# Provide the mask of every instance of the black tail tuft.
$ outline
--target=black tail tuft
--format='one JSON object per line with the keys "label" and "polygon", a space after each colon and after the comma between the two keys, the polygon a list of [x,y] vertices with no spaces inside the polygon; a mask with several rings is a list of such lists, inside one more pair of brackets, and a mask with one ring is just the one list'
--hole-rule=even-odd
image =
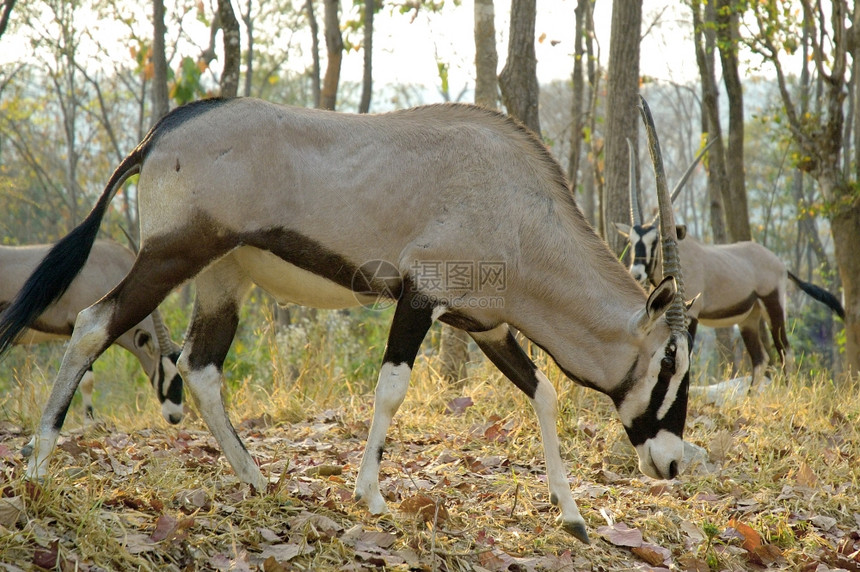
{"label": "black tail tuft", "polygon": [[789,271],[788,274],[789,278],[796,283],[798,287],[811,297],[816,300],[826,305],[844,321],[845,317],[845,311],[841,303],[836,296],[820,287],[803,281],[799,278]]}

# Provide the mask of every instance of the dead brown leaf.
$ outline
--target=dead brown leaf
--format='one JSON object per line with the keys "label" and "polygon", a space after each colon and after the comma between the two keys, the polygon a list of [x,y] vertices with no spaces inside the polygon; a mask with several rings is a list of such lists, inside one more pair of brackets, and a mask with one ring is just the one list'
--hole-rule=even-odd
{"label": "dead brown leaf", "polygon": [[655,545],[643,543],[641,546],[632,547],[631,550],[635,555],[652,566],[659,566],[664,564],[668,564],[671,554],[669,551],[661,547]]}
{"label": "dead brown leaf", "polygon": [[804,462],[800,466],[795,473],[794,478],[798,485],[811,488],[815,487],[818,482],[818,478],[808,464]]}
{"label": "dead brown leaf", "polygon": [[23,525],[25,506],[22,497],[18,496],[8,498],[0,498],[0,526],[7,528],[13,528],[20,521]]}
{"label": "dead brown leaf", "polygon": [[602,526],[597,529],[597,533],[602,536],[613,545],[633,548],[641,546],[643,542],[642,532],[637,529],[632,528],[624,523],[619,522],[609,526]]}
{"label": "dead brown leaf", "polygon": [[417,494],[402,501],[400,505],[400,510],[409,514],[413,514],[419,516],[426,522],[442,522],[448,519],[448,512],[444,505],[428,496],[423,494]]}
{"label": "dead brown leaf", "polygon": [[749,552],[753,552],[762,545],[762,540],[760,534],[751,527],[735,519],[731,519],[728,524],[740,534],[743,539],[742,547]]}

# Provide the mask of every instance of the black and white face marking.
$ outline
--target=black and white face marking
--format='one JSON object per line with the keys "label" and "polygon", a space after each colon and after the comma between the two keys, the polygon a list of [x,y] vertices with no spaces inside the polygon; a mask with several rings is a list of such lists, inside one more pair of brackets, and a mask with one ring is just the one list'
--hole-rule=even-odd
{"label": "black and white face marking", "polygon": [[[638,453],[640,471],[653,478],[671,479],[677,476],[684,451],[683,432],[687,412],[689,379],[689,341],[687,335],[671,337],[664,348],[653,355],[643,376],[630,382],[625,393],[615,398],[618,412],[630,440]],[[635,363],[631,373],[637,368]]]}
{"label": "black and white face marking", "polygon": [[176,365],[179,358],[179,352],[174,354],[162,356],[159,362],[154,383],[158,398],[162,405],[162,415],[170,424],[178,424],[182,419],[184,414],[183,403],[183,381]]}
{"label": "black and white face marking", "polygon": [[157,356],[155,344],[150,334],[144,330],[140,329],[134,332],[134,343],[137,348],[153,356],[156,362],[155,370],[151,376],[151,382],[156,392],[157,397],[162,406],[162,415],[170,424],[176,424],[180,422],[184,414],[182,402],[183,398],[183,382],[176,366],[179,354]]}
{"label": "black and white face marking", "polygon": [[654,273],[657,256],[657,249],[659,242],[658,226],[654,225],[648,225],[644,226],[636,225],[630,229],[629,235],[632,257],[630,272],[634,279],[644,285]]}

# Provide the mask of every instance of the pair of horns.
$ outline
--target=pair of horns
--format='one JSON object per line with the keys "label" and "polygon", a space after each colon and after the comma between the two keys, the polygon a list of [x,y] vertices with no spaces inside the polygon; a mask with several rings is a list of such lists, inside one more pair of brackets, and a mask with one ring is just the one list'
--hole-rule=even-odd
{"label": "pair of horns", "polygon": [[[660,233],[663,261],[663,275],[675,277],[676,285],[676,294],[674,300],[666,312],[666,319],[671,331],[678,336],[686,332],[685,292],[678,250],[677,236],[671,199],[668,189],[659,142],[651,113],[647,103],[640,94],[641,105],[639,110],[645,124],[649,150],[654,168],[658,200],[658,216],[660,223]],[[631,196],[631,205],[635,203]],[[631,174],[631,181],[635,178]]]}

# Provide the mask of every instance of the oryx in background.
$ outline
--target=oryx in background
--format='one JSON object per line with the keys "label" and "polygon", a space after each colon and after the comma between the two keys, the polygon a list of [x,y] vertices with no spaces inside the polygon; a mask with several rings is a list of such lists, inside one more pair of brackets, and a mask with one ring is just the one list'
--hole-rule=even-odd
{"label": "oryx in background", "polygon": [[[760,323],[763,318],[768,325],[775,348],[782,364],[790,360],[790,349],[786,331],[786,290],[789,277],[805,292],[830,308],[844,320],[844,309],[836,297],[822,288],[803,281],[786,270],[785,265],[774,253],[758,243],[746,241],[731,244],[705,245],[686,235],[686,227],[678,224],[679,252],[688,294],[700,296],[689,312],[689,330],[694,339],[698,323],[715,328],[738,325],[753,367],[751,387],[764,376],[769,360],[767,349],[761,334]],[[616,222],[617,230],[628,238],[630,250],[630,273],[640,284],[658,284],[663,276],[656,216],[650,222],[643,222],[635,180],[635,157],[632,145],[628,140],[630,163],[630,226]],[[698,162],[713,142],[713,139],[696,157],[672,192],[671,199],[675,200]]]}
{"label": "oryx in background", "polygon": [[[250,98],[205,100],[181,107],[164,116],[117,168],[87,219],[59,242],[27,282],[29,286],[0,318],[0,349],[4,350],[62,291],[81,268],[112,198],[125,180],[137,172],[141,246],[133,270],[104,299],[79,314],[72,338],[36,433],[36,450],[26,472],[31,479],[43,477],[72,395],[86,369],[111,342],[157,307],[167,294],[188,279],[195,279],[196,302],[178,365],[202,415],[239,478],[264,492],[268,482],[238,437],[226,413],[221,395],[222,367],[237,328],[240,304],[252,285],[257,284],[281,302],[336,309],[394,297],[396,306],[375,392],[372,424],[355,484],[356,496],[376,514],[387,510],[377,479],[387,430],[405,396],[413,364],[426,333],[435,319],[467,331],[493,363],[530,398],[540,424],[551,502],[560,507],[562,527],[587,542],[585,524],[571,493],[559,449],[556,390],[513,338],[509,325],[546,350],[571,380],[610,395],[646,476],[674,479],[682,462],[689,379],[689,347],[671,206],[665,182],[660,191],[667,277],[647,296],[594,231],[574,201],[561,168],[535,134],[504,115],[477,107],[455,104],[433,105],[375,115],[358,115],[277,105]],[[448,262],[473,264],[476,271],[472,281],[437,279],[436,270]],[[494,280],[483,281],[477,268],[495,268]],[[658,148],[655,170],[663,172]]]}
{"label": "oryx in background", "polygon": [[[78,313],[98,301],[125,277],[135,261],[135,254],[123,245],[112,241],[98,240],[94,244],[84,266],[65,291],[55,302],[34,318],[14,341],[19,345],[68,340],[71,336]],[[128,350],[136,357],[151,383],[162,406],[162,414],[167,421],[174,424],[179,422],[183,416],[182,395],[182,380],[175,365],[181,348],[172,341],[159,312],[155,310],[112,342]],[[51,245],[27,245],[23,246],[0,246],[0,312],[8,307],[27,279],[51,249]],[[94,382],[92,370],[88,368],[80,384],[86,418],[93,418],[92,395]]]}

